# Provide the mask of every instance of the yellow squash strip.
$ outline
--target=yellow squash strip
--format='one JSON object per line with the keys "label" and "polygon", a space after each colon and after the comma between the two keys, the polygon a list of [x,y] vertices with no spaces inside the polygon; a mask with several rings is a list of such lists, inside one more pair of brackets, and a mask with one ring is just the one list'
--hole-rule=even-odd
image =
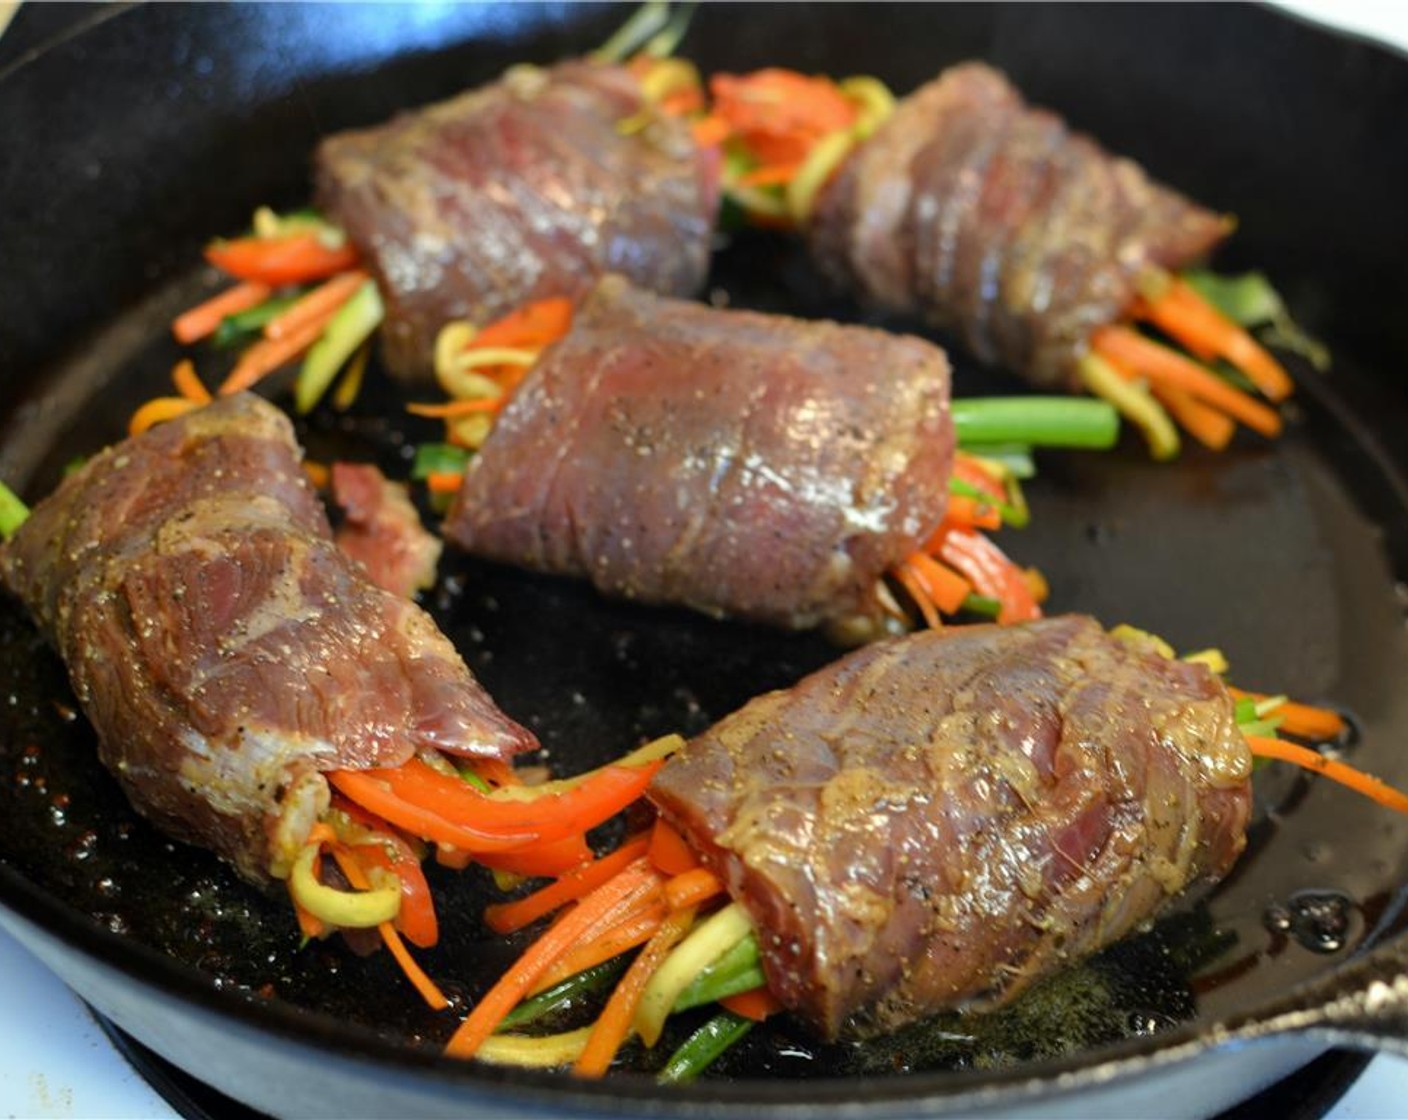
{"label": "yellow squash strip", "polygon": [[633,1018],[634,1030],[648,1046],[654,1046],[660,1036],[665,1021],[681,994],[701,971],[754,929],[745,910],[738,903],[732,903],[714,914],[697,926],[674,950],[652,977],[641,998]]}
{"label": "yellow squash strip", "polygon": [[593,1029],[590,1025],[579,1029],[554,1035],[533,1037],[507,1034],[491,1036],[481,1044],[476,1054],[477,1059],[494,1064],[531,1068],[552,1068],[568,1065],[577,1061],[587,1044]]}
{"label": "yellow squash strip", "polygon": [[1094,395],[1107,401],[1143,432],[1153,458],[1166,461],[1176,456],[1181,448],[1178,433],[1166,411],[1143,386],[1126,381],[1112,365],[1094,353],[1088,353],[1080,359],[1078,368],[1084,385]]}
{"label": "yellow squash strip", "polygon": [[1230,665],[1221,650],[1213,648],[1186,654],[1181,660],[1191,663],[1200,663],[1205,665],[1215,673],[1220,675],[1228,672]]}
{"label": "yellow squash strip", "polygon": [[814,145],[794,177],[786,188],[786,201],[789,214],[799,226],[804,225],[810,217],[817,195],[857,144],[857,137],[848,131],[833,133],[823,138]]}
{"label": "yellow squash strip", "polygon": [[838,89],[858,106],[858,117],[851,131],[858,140],[868,139],[879,126],[885,122],[893,112],[896,104],[894,95],[884,83],[872,76],[857,76],[841,80]]}
{"label": "yellow squash strip", "polygon": [[307,911],[329,925],[341,928],[373,928],[396,917],[401,905],[401,889],[399,883],[382,885],[363,892],[347,892],[330,887],[318,881],[314,871],[314,865],[318,852],[318,844],[309,844],[303,848],[292,869],[289,880],[289,889],[295,901]]}

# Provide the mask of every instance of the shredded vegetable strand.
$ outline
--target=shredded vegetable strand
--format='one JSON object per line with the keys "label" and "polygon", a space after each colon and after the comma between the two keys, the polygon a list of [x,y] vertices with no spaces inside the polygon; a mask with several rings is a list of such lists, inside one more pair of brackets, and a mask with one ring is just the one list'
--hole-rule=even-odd
{"label": "shredded vegetable strand", "polygon": [[912,555],[894,568],[894,574],[906,591],[929,629],[941,629],[943,625],[934,602],[922,573],[916,570]]}
{"label": "shredded vegetable strand", "polygon": [[1184,390],[1269,438],[1279,435],[1282,427],[1281,419],[1275,411],[1225,382],[1193,360],[1140,334],[1127,326],[1109,326],[1098,329],[1092,337],[1094,351],[1157,384],[1166,384]]}
{"label": "shredded vegetable strand", "polygon": [[315,343],[327,326],[330,315],[306,324],[297,331],[276,340],[262,339],[246,349],[218,390],[219,396],[228,396],[251,388],[266,376],[294,359]]}
{"label": "shredded vegetable strand", "polygon": [[654,974],[641,998],[634,1017],[635,1031],[647,1046],[654,1046],[658,1041],[666,1019],[672,1011],[678,998],[703,969],[714,961],[753,929],[747,914],[739,904],[731,903],[700,923]]}
{"label": "shredded vegetable strand", "polygon": [[1322,775],[1372,799],[1385,807],[1408,815],[1408,796],[1378,779],[1340,761],[1327,758],[1314,750],[1278,739],[1255,736],[1246,736],[1253,754],[1259,757],[1289,762]]}
{"label": "shredded vegetable strand", "polygon": [[175,364],[172,371],[172,381],[180,396],[198,405],[209,404],[212,399],[210,392],[200,380],[196,372],[193,362],[189,359],[183,359]]}
{"label": "shredded vegetable strand", "polygon": [[275,339],[286,337],[309,323],[327,318],[352,296],[368,277],[367,273],[359,269],[354,269],[331,278],[300,297],[290,306],[264,325],[263,333],[266,338]]}
{"label": "shredded vegetable strand", "polygon": [[647,852],[650,840],[643,836],[628,841],[615,851],[564,875],[554,883],[514,902],[495,904],[486,908],[484,916],[491,929],[502,935],[514,932],[600,886]]}
{"label": "shredded vegetable strand", "polygon": [[647,900],[647,904],[626,916],[622,921],[595,940],[576,947],[563,957],[539,980],[529,994],[535,996],[559,984],[571,976],[582,973],[616,958],[649,940],[662,925],[669,913],[667,907],[653,900]]}
{"label": "shredded vegetable strand", "polygon": [[755,1025],[753,1021],[726,1010],[708,1020],[676,1050],[656,1079],[663,1084],[684,1084],[693,1081],[725,1052],[744,1038]]}
{"label": "shredded vegetable strand", "polygon": [[736,1014],[757,1022],[761,1022],[781,1010],[781,1005],[768,988],[761,986],[746,991],[722,997],[718,1002],[726,1009]]}
{"label": "shredded vegetable strand", "polygon": [[1347,726],[1343,717],[1337,712],[1262,694],[1229,687],[1229,691],[1235,699],[1249,699],[1260,705],[1273,700],[1278,702],[1264,714],[1274,714],[1282,719],[1282,729],[1287,733],[1318,741],[1333,741],[1345,733]]}
{"label": "shredded vegetable strand", "polygon": [[[389,951],[407,977],[428,1005],[434,1010],[441,1010],[448,1006],[448,1001],[435,983],[424,972],[410,954],[390,921],[384,921],[378,924],[377,929]],[[352,885],[361,890],[369,889],[371,884],[354,855],[340,845],[335,845],[330,849],[339,867]]]}
{"label": "shredded vegetable strand", "polygon": [[159,397],[148,401],[136,410],[130,420],[128,428],[129,436],[135,436],[141,434],[157,424],[175,419],[199,407],[197,403],[185,397]]}
{"label": "shredded vegetable strand", "polygon": [[0,483],[0,536],[7,540],[23,525],[30,515],[30,509],[15,493],[2,483]]}
{"label": "shredded vegetable strand", "polygon": [[674,910],[697,906],[723,893],[725,884],[711,871],[702,867],[689,870],[671,878],[664,886],[665,899],[669,907]]}
{"label": "shredded vegetable strand", "polygon": [[610,924],[618,907],[658,885],[659,877],[645,858],[640,858],[584,899],[538,939],[519,960],[480,1001],[454,1034],[446,1048],[448,1055],[464,1058],[472,1057],[497,1026],[552,964],[578,942],[595,934],[600,927]]}
{"label": "shredded vegetable strand", "polygon": [[635,960],[613,992],[594,1027],[586,1047],[574,1065],[573,1072],[580,1076],[599,1077],[606,1072],[629,1033],[635,1012],[649,981],[674,947],[692,926],[695,915],[694,907],[686,907],[671,913]]}
{"label": "shredded vegetable strand", "polygon": [[1224,358],[1244,374],[1272,402],[1282,401],[1292,394],[1294,384],[1284,368],[1243,328],[1221,312],[1184,280],[1170,276],[1160,292],[1147,293],[1138,310],[1163,331],[1193,352],[1206,358],[1214,356]]}
{"label": "shredded vegetable strand", "polygon": [[229,288],[178,316],[172,324],[172,333],[178,342],[189,345],[215,333],[224,319],[262,304],[271,296],[271,287],[258,281],[246,281]]}
{"label": "shredded vegetable strand", "polygon": [[1082,382],[1088,391],[1108,402],[1141,431],[1154,460],[1167,460],[1176,457],[1181,446],[1177,431],[1165,410],[1144,386],[1130,380],[1121,364],[1106,353],[1091,352],[1080,357],[1078,371]]}

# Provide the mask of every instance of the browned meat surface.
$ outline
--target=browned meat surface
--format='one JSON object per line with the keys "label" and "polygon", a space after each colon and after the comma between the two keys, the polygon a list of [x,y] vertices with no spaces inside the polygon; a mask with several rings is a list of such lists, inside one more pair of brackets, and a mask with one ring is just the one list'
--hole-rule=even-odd
{"label": "browned meat surface", "polygon": [[[581,295],[601,274],[615,270],[662,294],[691,295],[701,287],[707,271],[718,187],[684,123],[658,114],[643,102],[636,79],[623,68],[570,61],[547,69],[518,66],[490,85],[401,116],[378,128],[336,134],[323,142],[316,155],[318,204],[343,227],[374,269],[386,300],[385,355],[394,373],[409,378],[428,376],[436,333],[449,321],[462,318],[480,326],[535,298]],[[644,127],[622,129],[622,122],[643,114]]]}
{"label": "browned meat surface", "polygon": [[1231,229],[1225,219],[1152,180],[1136,163],[1111,155],[1048,111],[1028,107],[1003,75],[980,62],[955,66],[902,101],[893,116],[848,162],[820,198],[810,234],[814,252],[825,271],[869,300],[894,309],[921,313],[959,334],[979,357],[1004,364],[1041,387],[1074,387],[1075,366],[1093,329],[1116,320],[1133,301],[1137,274],[1150,264],[1176,269],[1209,252]]}
{"label": "browned meat surface", "polygon": [[386,591],[407,598],[434,585],[442,543],[424,528],[403,484],[390,482],[374,465],[339,462],[332,465],[331,480],[333,498],[346,514],[334,537],[340,551],[362,565],[372,582]]}
{"label": "browned meat surface", "polygon": [[399,765],[425,746],[472,756],[502,757],[536,745],[532,736],[498,711],[428,615],[412,603],[377,588],[335,546],[324,511],[302,472],[291,426],[279,410],[247,394],[226,399],[102,452],[45,499],[0,554],[0,578],[26,603],[66,662],[75,693],[98,734],[101,756],[137,808],[175,836],[215,850],[254,882],[282,872],[330,794],[319,770]]}
{"label": "browned meat surface", "polygon": [[580,309],[566,338],[544,354],[502,414],[466,479],[445,526],[446,539],[478,555],[551,573],[585,576],[606,594],[802,628],[853,616],[878,617],[877,582],[888,567],[914,550],[943,519],[953,444],[947,362],[941,351],[918,339],[829,323],[718,309],[650,295],[615,277],[604,280]]}
{"label": "browned meat surface", "polygon": [[1009,998],[1042,974],[1120,938],[1193,881],[1223,876],[1242,850],[1250,804],[1251,754],[1236,728],[1233,703],[1219,680],[1203,666],[1168,660],[1109,636],[1089,618],[1067,616],[1011,627],[967,627],[918,634],[858,651],[787,690],[759,697],[693,741],[658,774],[650,795],[748,909],[758,930],[770,987],[784,1004],[833,1037],[854,1014],[866,1028],[890,1029],[942,1009]]}

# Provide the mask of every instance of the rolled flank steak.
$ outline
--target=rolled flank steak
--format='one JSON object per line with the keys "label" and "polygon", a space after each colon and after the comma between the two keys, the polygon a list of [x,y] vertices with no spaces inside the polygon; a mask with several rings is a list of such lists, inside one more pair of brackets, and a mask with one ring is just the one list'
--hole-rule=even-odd
{"label": "rolled flank steak", "polygon": [[291,426],[279,410],[251,395],[222,400],[99,453],[44,500],[0,552],[0,580],[25,603],[67,665],[74,691],[98,735],[101,757],[137,808],[171,835],[214,850],[256,884],[284,875],[330,797],[323,770],[399,766],[425,747],[473,757],[503,758],[536,745],[534,737],[499,711],[428,615],[410,601],[380,589],[336,547],[325,512],[302,470]]}
{"label": "rolled flank steak", "polygon": [[697,293],[707,273],[718,193],[716,161],[695,144],[687,124],[660,112],[644,97],[638,79],[624,67],[574,60],[546,68],[516,66],[492,84],[397,117],[383,126],[332,135],[316,153],[317,200],[326,213],[343,227],[375,273],[388,306],[383,350],[392,372],[405,378],[429,378],[437,332],[453,319],[481,326],[534,299],[582,295],[601,274],[615,271],[652,290],[682,296]]}
{"label": "rolled flank steak", "polygon": [[1154,180],[1136,162],[1110,154],[1050,111],[1030,107],[1003,74],[984,63],[954,66],[901,101],[892,116],[848,160],[820,197],[809,228],[812,249],[823,269],[861,297],[891,309],[917,313],[958,334],[981,359],[1000,362],[1042,388],[1079,389],[1076,365],[1096,328],[1118,321],[1136,299],[1138,276],[1151,265],[1176,270],[1204,256],[1231,232],[1228,220]]}
{"label": "rolled flank steak", "polygon": [[880,619],[879,581],[886,570],[920,546],[943,520],[954,446],[947,361],[942,351],[920,339],[849,326],[709,307],[657,296],[608,276],[579,307],[567,336],[546,351],[516,391],[470,468],[443,529],[448,541],[476,555],[545,572],[584,577],[608,595],[801,629],[852,618]]}
{"label": "rolled flank steak", "polygon": [[1237,729],[1234,704],[1220,680],[1204,666],[1165,659],[1150,643],[1111,636],[1089,617],[1066,616],[1008,627],[976,626],[926,632],[861,649],[785,691],[759,697],[694,740],[655,777],[650,796],[748,911],[758,932],[769,987],[781,1002],[830,1038],[848,1025],[886,1031],[940,1010],[1006,1000],[1065,960],[1089,954],[1127,934],[1188,885],[1225,875],[1243,848],[1251,798],[1249,748]]}

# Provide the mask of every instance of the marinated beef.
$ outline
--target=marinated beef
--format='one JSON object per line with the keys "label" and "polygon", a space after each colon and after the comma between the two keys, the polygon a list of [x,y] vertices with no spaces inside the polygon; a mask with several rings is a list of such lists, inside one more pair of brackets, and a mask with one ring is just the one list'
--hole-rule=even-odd
{"label": "marinated beef", "polygon": [[579,310],[567,336],[544,354],[508,404],[468,474],[444,528],[448,540],[477,555],[546,572],[585,576],[606,594],[798,628],[881,613],[876,585],[887,568],[915,550],[943,519],[953,447],[947,362],[942,352],[922,340],[848,326],[708,307],[654,296],[613,277],[603,280]]}
{"label": "marinated beef", "polygon": [[428,615],[410,602],[378,588],[336,548],[324,510],[304,476],[290,424],[276,408],[245,394],[220,401],[98,454],[47,498],[0,553],[0,579],[25,602],[66,662],[75,693],[98,734],[101,757],[137,808],[171,834],[216,851],[256,883],[284,872],[330,795],[320,770],[399,766],[422,747],[497,759],[537,745],[532,735],[500,713]]}
{"label": "marinated beef", "polygon": [[425,529],[403,483],[392,483],[373,465],[337,461],[331,468],[332,497],[346,514],[334,537],[339,550],[362,565],[373,584],[400,597],[409,597],[434,585],[442,544],[439,539]]}
{"label": "marinated beef", "polygon": [[1002,363],[1043,388],[1077,386],[1076,365],[1094,328],[1117,320],[1135,298],[1137,276],[1147,265],[1178,268],[1204,255],[1230,231],[1230,222],[1149,178],[1136,163],[1109,154],[1048,111],[1030,108],[1002,74],[980,62],[955,66],[902,101],[891,118],[850,158],[819,199],[810,234],[813,251],[823,268],[844,285],[882,306],[926,315],[939,326],[956,332],[981,359]]}
{"label": "marinated beef", "polygon": [[624,68],[577,61],[545,69],[517,66],[491,85],[398,117],[382,127],[336,134],[322,142],[316,156],[318,202],[343,227],[375,272],[388,307],[383,350],[393,373],[409,378],[429,376],[436,334],[447,322],[461,318],[480,326],[535,298],[580,295],[602,274],[613,270],[664,294],[691,295],[701,287],[707,271],[717,194],[716,178],[685,123],[660,114],[642,97],[637,80]]}
{"label": "marinated beef", "polygon": [[830,1038],[854,1015],[862,1028],[889,1030],[938,1010],[1009,999],[1040,975],[1124,936],[1190,883],[1224,875],[1244,846],[1250,799],[1251,758],[1226,689],[1212,672],[1110,636],[1088,617],[1066,616],[1010,627],[979,626],[927,632],[864,648],[786,690],[759,697],[690,743],[656,777],[650,796],[749,911],[758,930],[769,986],[782,1002]]}

